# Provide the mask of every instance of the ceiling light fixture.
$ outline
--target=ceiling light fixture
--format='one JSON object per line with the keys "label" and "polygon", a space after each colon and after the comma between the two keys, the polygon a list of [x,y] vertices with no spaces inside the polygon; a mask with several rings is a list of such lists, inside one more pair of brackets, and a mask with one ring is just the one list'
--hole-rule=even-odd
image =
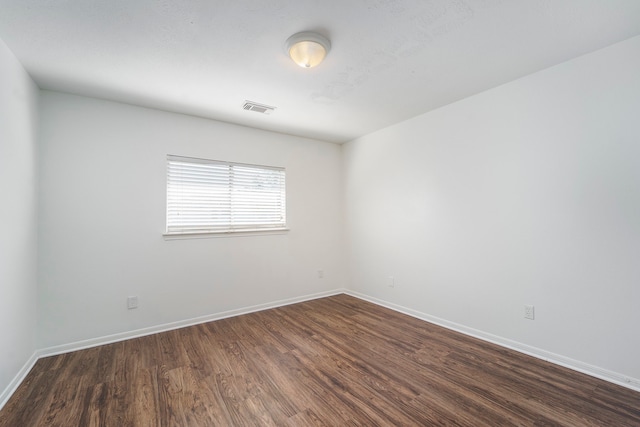
{"label": "ceiling light fixture", "polygon": [[285,44],[286,52],[297,65],[306,68],[311,68],[316,66],[321,63],[330,50],[331,45],[329,40],[325,37],[319,34],[311,32],[300,32],[288,38]]}

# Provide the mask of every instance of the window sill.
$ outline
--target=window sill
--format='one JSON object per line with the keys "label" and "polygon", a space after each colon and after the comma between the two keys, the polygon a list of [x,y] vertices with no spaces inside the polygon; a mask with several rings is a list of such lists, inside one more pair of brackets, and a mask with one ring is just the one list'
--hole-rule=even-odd
{"label": "window sill", "polygon": [[276,228],[272,229],[259,229],[237,230],[212,231],[206,232],[190,232],[180,233],[176,232],[172,233],[163,233],[163,238],[166,240],[173,240],[196,239],[208,238],[231,237],[245,237],[254,236],[273,235],[286,234],[289,230],[289,228]]}

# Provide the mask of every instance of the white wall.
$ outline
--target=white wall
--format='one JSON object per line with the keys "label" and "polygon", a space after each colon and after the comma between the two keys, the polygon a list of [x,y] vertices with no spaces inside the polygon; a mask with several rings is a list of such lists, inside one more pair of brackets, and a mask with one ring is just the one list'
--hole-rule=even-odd
{"label": "white wall", "polygon": [[[311,294],[343,288],[341,178],[341,148],[337,145],[197,118],[83,97],[43,91],[41,95],[41,180],[39,276],[40,347],[49,347]],[[166,154],[179,155],[286,167],[288,221],[291,231],[286,234],[165,241],[162,236],[165,226]],[[139,296],[139,309],[126,310],[127,295]],[[318,269],[324,269],[324,278],[318,279]]]}
{"label": "white wall", "polygon": [[0,223],[3,229],[0,239],[0,407],[6,391],[35,350],[37,286],[36,280],[37,232],[37,116],[38,88],[5,44],[0,39]]}
{"label": "white wall", "polygon": [[[480,94],[348,143],[344,148],[345,209],[351,288],[365,295],[476,330],[629,377],[640,379],[640,170],[640,36]],[[524,304],[535,304],[535,321],[523,319]],[[386,276],[395,276],[396,288],[387,287]]]}

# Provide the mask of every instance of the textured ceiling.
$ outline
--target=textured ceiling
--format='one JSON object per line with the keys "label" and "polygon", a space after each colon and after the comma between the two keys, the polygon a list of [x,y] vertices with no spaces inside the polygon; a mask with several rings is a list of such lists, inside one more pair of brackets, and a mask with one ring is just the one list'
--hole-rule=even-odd
{"label": "textured ceiling", "polygon": [[[608,45],[640,34],[640,0],[181,0],[0,0],[0,38],[8,45],[40,87],[227,121],[254,127],[337,142],[343,142]],[[300,69],[284,54],[284,42],[291,34],[307,30],[318,31],[332,40],[332,49],[324,63],[313,69]],[[245,99],[278,107],[270,116],[242,110]]]}

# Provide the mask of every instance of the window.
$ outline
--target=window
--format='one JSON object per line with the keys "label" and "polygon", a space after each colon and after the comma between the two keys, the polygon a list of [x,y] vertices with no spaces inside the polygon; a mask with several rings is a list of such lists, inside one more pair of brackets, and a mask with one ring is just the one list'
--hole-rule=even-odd
{"label": "window", "polygon": [[285,168],[249,165],[168,155],[167,163],[167,234],[216,233],[269,230],[282,230],[286,228]]}

